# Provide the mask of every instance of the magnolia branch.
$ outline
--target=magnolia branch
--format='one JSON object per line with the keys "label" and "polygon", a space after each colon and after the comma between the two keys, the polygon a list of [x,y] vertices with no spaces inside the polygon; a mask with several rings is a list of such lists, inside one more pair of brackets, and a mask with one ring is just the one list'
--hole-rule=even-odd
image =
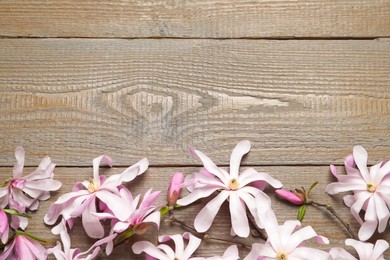
{"label": "magnolia branch", "polygon": [[209,240],[222,242],[227,243],[234,244],[238,245],[242,247],[251,248],[251,245],[247,245],[247,244],[236,241],[233,241],[220,238],[213,237],[207,234],[208,233],[202,234],[198,232],[197,232],[195,228],[187,224],[183,221],[178,219],[172,214],[167,220],[167,222],[177,223],[179,224],[184,228],[188,229],[192,231],[194,235],[203,240]]}
{"label": "magnolia branch", "polygon": [[311,201],[308,202],[308,204],[316,205],[314,206],[325,208],[334,216],[335,216],[346,229],[348,232],[351,238],[358,240],[358,238],[357,236],[352,229],[349,223],[345,222],[337,213],[333,207],[329,204],[325,204],[316,202],[311,200]]}

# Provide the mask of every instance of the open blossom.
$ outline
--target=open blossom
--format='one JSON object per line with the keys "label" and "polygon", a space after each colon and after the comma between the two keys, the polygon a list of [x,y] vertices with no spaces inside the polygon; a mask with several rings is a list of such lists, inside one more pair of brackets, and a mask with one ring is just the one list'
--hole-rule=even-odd
{"label": "open blossom", "polygon": [[[377,228],[380,233],[385,231],[388,224],[390,215],[390,161],[386,163],[379,163],[372,166],[368,171],[367,162],[367,152],[362,146],[355,146],[353,149],[353,161],[350,156],[345,162],[346,175],[338,174],[335,166],[331,165],[331,172],[339,181],[330,184],[326,187],[326,191],[330,194],[334,194],[349,191],[353,191],[354,195],[345,195],[344,200],[345,204],[351,208],[351,213],[361,225],[358,236],[360,240],[364,241],[368,239],[372,236]],[[365,210],[364,222],[360,216],[360,211]],[[358,168],[354,167],[355,163]]]}
{"label": "open blossom", "polygon": [[194,226],[198,232],[204,232],[209,229],[216,215],[224,201],[228,200],[230,209],[232,229],[232,233],[242,237],[247,237],[250,231],[245,206],[246,205],[253,216],[257,224],[262,227],[261,221],[258,217],[257,208],[260,207],[264,210],[270,209],[271,202],[270,198],[260,189],[250,185],[255,182],[266,182],[275,188],[279,188],[283,185],[266,173],[260,173],[251,168],[245,170],[239,175],[240,162],[242,158],[250,149],[250,142],[246,140],[238,143],[231,154],[230,161],[230,168],[229,172],[216,166],[206,155],[199,151],[193,149],[193,152],[202,162],[208,174],[201,173],[203,172],[193,174],[192,179],[185,179],[194,188],[189,195],[178,200],[178,205],[187,205],[199,199],[209,196],[216,191],[220,193],[208,203],[198,214],[195,219]]}
{"label": "open blossom", "polygon": [[50,157],[46,156],[41,162],[35,171],[25,176],[22,175],[24,166],[25,152],[22,147],[17,147],[15,151],[15,156],[17,161],[13,168],[13,177],[4,184],[0,189],[0,207],[5,208],[12,200],[17,202],[21,205],[31,210],[35,210],[38,208],[40,200],[46,200],[50,198],[50,191],[56,191],[62,186],[61,181],[53,180],[55,164],[51,162]]}
{"label": "open blossom", "polygon": [[[376,241],[375,245],[367,242],[363,242],[352,239],[348,239],[344,242],[347,246],[351,246],[355,249],[358,254],[360,260],[383,260],[385,259],[383,255],[385,251],[389,248],[389,243],[386,241],[381,239]],[[332,259],[337,260],[358,260],[343,248],[331,248],[330,253]]]}
{"label": "open blossom", "polygon": [[320,260],[324,259],[325,260],[329,259],[329,254],[323,251],[305,246],[304,241],[311,239],[314,239],[317,243],[324,244],[328,244],[329,242],[327,238],[317,235],[312,227],[308,226],[301,228],[301,223],[296,220],[288,220],[282,225],[278,225],[276,217],[272,211],[270,211],[264,214],[266,214],[270,216],[264,225],[268,238],[264,245],[257,243],[253,244],[251,252],[246,256],[244,260],[263,259],[272,259],[283,260],[292,259],[309,260],[313,259]]}
{"label": "open blossom", "polygon": [[112,162],[111,158],[107,156],[101,156],[93,160],[93,180],[80,182],[75,184],[72,192],[60,196],[56,202],[50,206],[48,213],[45,215],[44,220],[46,224],[53,225],[61,215],[72,227],[74,218],[81,216],[83,226],[88,236],[95,238],[102,238],[104,235],[104,229],[96,213],[100,211],[107,211],[114,214],[117,219],[124,221],[130,216],[131,210],[128,206],[128,202],[124,199],[120,197],[120,189],[123,182],[128,182],[132,180],[137,176],[145,172],[148,166],[148,161],[145,157],[134,165],[128,168],[120,174],[116,174],[109,177],[99,176],[99,166],[102,161],[111,166]]}
{"label": "open blossom", "polygon": [[48,255],[53,254],[57,260],[91,260],[95,258],[98,254],[100,250],[100,246],[114,239],[116,235],[112,235],[99,240],[92,245],[87,251],[83,252],[78,248],[71,248],[71,243],[69,235],[67,231],[65,221],[63,220],[56,226],[52,229],[52,233],[57,234],[55,235],[60,235],[61,240],[64,248],[62,249],[61,245],[58,241],[55,247],[47,249],[46,254]]}
{"label": "open blossom", "polygon": [[[191,257],[201,243],[202,240],[187,232],[186,232],[182,235],[178,234],[170,236],[160,236],[158,240],[161,243],[173,240],[175,246],[175,250],[165,244],[161,244],[157,246],[148,241],[142,241],[134,243],[132,249],[135,254],[139,254],[143,252],[147,253],[148,259],[169,260],[177,259],[184,260],[199,260],[203,259],[224,260],[235,260],[239,258],[237,246],[234,245],[228,248],[223,256],[217,256],[209,258],[197,257]],[[189,240],[187,245],[185,248],[183,238]]]}
{"label": "open blossom", "polygon": [[[133,198],[131,193],[125,187],[120,190],[120,194],[121,198],[127,201],[127,206],[130,210],[130,214],[128,218],[124,220],[116,219],[114,214],[106,212],[104,213],[98,213],[95,215],[102,219],[112,219],[111,225],[111,229],[110,234],[121,233],[126,230],[131,229],[135,233],[142,233],[146,232],[149,228],[154,227],[159,228],[160,224],[160,219],[161,215],[158,209],[154,204],[159,197],[161,193],[160,191],[152,192],[152,189],[148,190],[143,197],[139,195]],[[113,241],[109,241],[107,245],[106,250],[107,255],[111,254],[113,247]]]}
{"label": "open blossom", "polygon": [[10,243],[5,247],[3,252],[0,256],[0,260],[11,259],[36,259],[41,260],[46,259],[46,249],[37,241],[25,235],[21,234],[16,234],[14,238],[11,243]]}

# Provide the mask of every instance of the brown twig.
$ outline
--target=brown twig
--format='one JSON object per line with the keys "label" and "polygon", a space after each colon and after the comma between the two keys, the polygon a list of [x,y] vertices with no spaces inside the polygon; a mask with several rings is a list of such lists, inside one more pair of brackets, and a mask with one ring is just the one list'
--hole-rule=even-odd
{"label": "brown twig", "polygon": [[310,200],[312,201],[307,202],[307,204],[311,204],[316,206],[325,208],[334,216],[335,216],[346,229],[348,232],[351,238],[358,240],[358,238],[352,229],[349,223],[346,222],[340,217],[332,206],[333,205],[320,203]]}
{"label": "brown twig", "polygon": [[183,221],[178,219],[173,215],[171,215],[169,219],[170,222],[177,223],[181,225],[183,227],[192,231],[193,235],[203,240],[210,240],[227,243],[234,244],[238,245],[242,247],[251,248],[251,246],[241,242],[228,240],[220,238],[212,237],[206,233],[202,234],[198,232],[197,232],[195,228],[187,224]]}

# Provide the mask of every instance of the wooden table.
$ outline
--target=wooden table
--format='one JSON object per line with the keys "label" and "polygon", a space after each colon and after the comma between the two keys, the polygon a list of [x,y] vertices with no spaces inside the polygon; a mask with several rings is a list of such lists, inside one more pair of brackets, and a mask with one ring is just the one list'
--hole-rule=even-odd
{"label": "wooden table", "polygon": [[[11,177],[15,146],[23,146],[27,154],[26,166],[35,167],[46,154],[56,163],[55,178],[63,181],[63,187],[35,213],[28,230],[49,239],[48,245],[54,245],[55,238],[41,221],[50,203],[60,195],[69,192],[74,182],[92,178],[91,160],[102,154],[109,154],[114,159],[114,168],[103,171],[107,176],[118,172],[146,156],[152,164],[147,172],[128,186],[134,193],[145,192],[150,186],[165,193],[172,173],[178,170],[188,174],[200,169],[200,165],[186,150],[191,145],[209,155],[218,165],[228,166],[230,152],[239,140],[249,139],[253,148],[242,164],[267,172],[284,183],[285,188],[306,187],[318,179],[319,184],[313,192],[313,198],[333,204],[345,220],[350,221],[355,231],[359,228],[342,201],[342,195],[331,198],[323,192],[326,184],[333,181],[327,165],[332,164],[342,165],[344,156],[350,154],[354,145],[362,145],[369,151],[369,164],[390,159],[390,0],[288,0],[282,1],[182,0],[106,1],[2,0],[0,6],[0,172],[3,179]],[[327,236],[332,244],[324,247],[343,246],[347,233],[335,219],[322,209],[309,208],[304,224],[313,226],[319,234]],[[226,236],[230,229],[228,208],[225,204],[209,233],[215,236]],[[280,201],[270,194],[280,222],[296,217],[297,208]],[[208,256],[222,253],[229,245],[207,242],[197,251],[199,255]],[[73,244],[85,248],[93,243],[78,226],[71,232]],[[178,213],[181,218],[190,224],[204,201]],[[160,232],[153,232],[147,237],[155,242],[158,234],[183,232],[180,227],[170,227],[165,222]],[[115,259],[126,258],[130,254],[131,240],[114,254]],[[388,231],[380,236],[390,240]],[[231,238],[238,241],[253,242],[253,238],[246,240]],[[241,250],[244,257],[249,250]]]}

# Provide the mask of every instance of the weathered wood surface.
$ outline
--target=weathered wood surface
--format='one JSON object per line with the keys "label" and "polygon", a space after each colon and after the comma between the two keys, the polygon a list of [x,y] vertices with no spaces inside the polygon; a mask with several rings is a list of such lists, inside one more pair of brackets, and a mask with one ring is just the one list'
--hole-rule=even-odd
{"label": "weathered wood surface", "polygon": [[250,139],[254,148],[244,162],[248,165],[318,164],[342,163],[343,158],[359,143],[369,150],[370,164],[384,159],[390,152],[390,40],[356,41],[301,41],[233,40],[226,41],[204,40],[126,40],[1,39],[0,50],[0,166],[10,166],[13,162],[13,149],[19,145],[24,146],[30,158],[38,159],[49,153],[59,165],[78,166],[91,165],[91,159],[102,153],[112,154],[118,165],[128,165],[129,158],[148,156],[152,165],[193,165],[198,163],[186,152],[189,144],[207,153],[217,164],[228,164],[229,152],[239,140]]}
{"label": "weathered wood surface", "polygon": [[66,1],[46,0],[25,1],[21,0],[1,0],[0,5],[0,36],[21,37],[113,37],[122,38],[152,37],[231,38],[254,37],[375,37],[390,36],[390,0],[384,0],[282,0],[274,1],[262,0],[258,1],[206,0],[164,0],[132,1],[126,0],[114,1],[102,0],[81,1],[73,0]]}
{"label": "weathered wood surface", "polygon": [[[318,185],[312,192],[312,199],[325,203],[330,203],[337,208],[338,213],[347,221],[351,223],[356,232],[358,227],[349,210],[342,202],[342,194],[330,198],[324,191],[326,185],[334,180],[331,175],[328,167],[323,166],[319,167],[313,166],[306,167],[296,166],[275,167],[254,167],[259,171],[265,171],[281,181],[287,189],[299,188],[301,186],[308,187],[315,181],[319,181]],[[33,214],[33,218],[27,230],[49,239],[48,245],[54,245],[57,238],[50,231],[50,227],[43,224],[43,217],[47,212],[48,205],[62,194],[71,191],[74,182],[91,179],[92,173],[92,168],[59,168],[55,169],[55,178],[61,181],[63,185],[59,191],[53,194],[50,200],[42,203],[38,211]],[[144,193],[151,187],[162,192],[160,203],[164,201],[170,177],[173,172],[180,171],[189,174],[200,169],[193,167],[152,167],[145,173],[127,185],[134,194]],[[332,241],[330,245],[321,246],[324,250],[328,250],[332,247],[338,246],[342,247],[348,235],[336,219],[323,210],[310,207],[303,224],[313,226],[318,233],[327,237]],[[208,234],[215,237],[224,238],[229,237],[230,223],[227,204],[224,204]],[[266,189],[273,201],[273,207],[281,224],[286,220],[296,218],[298,207],[286,203],[274,197],[272,189]],[[72,243],[85,249],[94,243],[93,239],[88,239],[78,223],[75,228],[71,231]],[[193,225],[193,220],[198,211],[207,202],[203,201],[183,209],[177,213],[177,217]],[[222,254],[229,244],[210,242],[206,246],[202,246],[196,253],[202,256],[211,256],[217,254]],[[143,259],[143,257],[138,258],[132,255],[130,247],[134,241],[130,239],[130,242],[117,248],[109,259],[128,259],[129,255],[134,259]],[[160,231],[150,233],[147,238],[153,241],[157,241],[157,235],[166,234],[182,233],[183,229],[179,227],[173,228],[164,222]],[[101,174],[108,176],[122,172],[124,168],[117,168],[111,169],[101,169]],[[2,167],[0,171],[1,180],[10,176],[12,169]],[[244,239],[230,238],[234,241],[239,241],[249,243],[262,241],[254,238]],[[379,235],[385,239],[390,240],[390,231]],[[240,249],[242,257],[247,254],[248,250]],[[26,174],[35,168],[26,168]],[[134,158],[131,163],[137,162]]]}

